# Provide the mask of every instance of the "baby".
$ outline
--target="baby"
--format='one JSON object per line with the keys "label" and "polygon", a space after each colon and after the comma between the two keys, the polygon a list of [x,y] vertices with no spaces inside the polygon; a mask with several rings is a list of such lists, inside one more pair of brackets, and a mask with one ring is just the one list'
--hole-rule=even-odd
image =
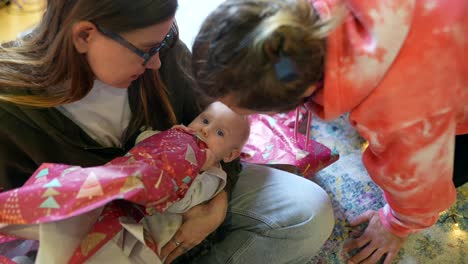
{"label": "baby", "polygon": [[[229,162],[239,157],[243,146],[246,142],[250,133],[250,128],[248,120],[245,116],[238,115],[225,105],[219,102],[214,102],[207,107],[207,109],[198,116],[186,127],[182,125],[177,125],[172,128],[179,128],[193,134],[207,144],[207,160],[203,168],[207,168],[214,165],[218,166],[220,161]],[[158,132],[149,130],[140,134],[136,141],[139,142]]]}
{"label": "baby", "polygon": [[[120,217],[118,220],[123,229],[103,246],[93,255],[86,258],[88,263],[106,263],[110,261],[117,263],[162,263],[153,250],[148,247],[146,238],[149,232],[157,247],[158,254],[164,245],[170,241],[182,223],[182,213],[197,205],[209,200],[219,193],[224,188],[226,181],[226,174],[220,166],[220,161],[229,162],[239,157],[242,148],[248,138],[250,130],[248,119],[235,113],[222,103],[216,102],[211,105],[186,127],[181,125],[175,126],[171,129],[181,129],[193,135],[206,144],[206,160],[200,172],[195,178],[182,199],[174,203],[163,213],[154,211],[149,215],[145,215],[139,223],[128,217]],[[82,250],[86,248],[82,241],[93,225],[101,217],[102,207],[97,210],[81,215],[63,220],[35,225],[38,233],[37,238],[32,238],[41,241],[35,263],[67,263],[71,257],[77,255],[75,251]],[[24,234],[26,228],[31,235],[31,225],[26,225],[23,231],[20,224],[4,228],[0,225],[0,233],[17,234]],[[137,146],[153,135],[160,133],[156,131],[144,131],[137,139]],[[175,240],[171,242],[183,247],[183,243]],[[56,250],[57,240],[61,243],[60,251]],[[82,259],[72,258],[73,262],[82,262]],[[71,237],[63,234],[70,234],[70,230],[74,230]]]}

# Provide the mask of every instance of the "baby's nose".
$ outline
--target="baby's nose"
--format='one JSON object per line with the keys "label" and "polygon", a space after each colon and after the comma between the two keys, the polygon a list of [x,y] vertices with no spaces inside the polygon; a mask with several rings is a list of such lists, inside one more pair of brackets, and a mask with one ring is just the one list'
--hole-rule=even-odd
{"label": "baby's nose", "polygon": [[201,130],[202,135],[206,137],[207,135],[208,137],[209,131],[208,133],[209,129],[210,128],[205,127],[204,126]]}

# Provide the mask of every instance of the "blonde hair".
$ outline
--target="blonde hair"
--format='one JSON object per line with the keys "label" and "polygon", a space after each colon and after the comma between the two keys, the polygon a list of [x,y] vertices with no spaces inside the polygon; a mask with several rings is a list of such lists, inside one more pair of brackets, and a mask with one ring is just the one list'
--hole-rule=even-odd
{"label": "blonde hair", "polygon": [[[193,71],[201,91],[208,96],[214,98],[219,98],[229,95],[236,100],[236,106],[258,111],[286,110],[296,107],[300,101],[300,97],[308,87],[318,82],[323,78],[325,61],[325,38],[341,21],[335,18],[327,20],[321,19],[319,15],[309,2],[305,0],[227,0],[211,13],[202,26],[193,46]],[[292,61],[297,76],[294,80],[285,82],[278,79],[275,66],[282,57],[286,57]]]}
{"label": "blonde hair", "polygon": [[[134,1],[116,0],[50,0],[47,4],[47,8],[40,23],[33,32],[21,39],[0,44],[0,100],[22,105],[38,107],[51,107],[76,101],[84,97],[91,89],[95,78],[85,56],[77,52],[72,42],[71,29],[74,23],[81,21],[91,21],[118,33],[125,32],[163,22],[174,16],[178,5],[177,0],[138,0]],[[153,106],[167,114],[170,123],[175,124],[176,119],[169,101],[165,87],[157,71],[147,69],[140,82],[139,97],[142,103],[137,105],[137,109],[132,109],[136,118],[143,116],[147,123],[153,122]]]}

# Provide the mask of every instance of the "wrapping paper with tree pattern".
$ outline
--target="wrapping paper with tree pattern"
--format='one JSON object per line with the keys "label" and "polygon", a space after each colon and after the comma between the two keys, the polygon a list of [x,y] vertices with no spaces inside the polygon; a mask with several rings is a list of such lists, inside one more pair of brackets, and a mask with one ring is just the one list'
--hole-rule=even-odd
{"label": "wrapping paper with tree pattern", "polygon": [[[80,215],[106,205],[101,218],[92,230],[100,230],[99,242],[106,242],[122,228],[116,219],[111,217],[111,213],[122,215],[130,213],[134,219],[142,218],[138,214],[135,206],[123,203],[118,200],[124,200],[147,209],[142,213],[150,213],[154,211],[162,212],[170,205],[179,200],[184,196],[192,181],[197,175],[205,161],[205,144],[186,132],[178,129],[172,129],[153,136],[141,142],[126,155],[115,159],[103,166],[85,168],[59,164],[43,164],[22,187],[6,192],[0,193],[0,223],[22,225],[52,222]],[[13,239],[11,235],[0,238],[0,242],[9,242]],[[81,247],[86,248],[87,254],[98,251],[87,247]],[[94,247],[104,244],[93,240]],[[105,230],[100,227],[112,225]]]}

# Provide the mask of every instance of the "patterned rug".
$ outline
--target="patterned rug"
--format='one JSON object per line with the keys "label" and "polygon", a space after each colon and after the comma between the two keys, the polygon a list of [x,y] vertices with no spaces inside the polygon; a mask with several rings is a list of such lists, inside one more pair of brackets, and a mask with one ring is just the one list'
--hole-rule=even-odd
{"label": "patterned rug", "polygon": [[[316,174],[312,180],[324,188],[329,194],[332,200],[336,220],[336,224],[331,236],[318,256],[310,260],[309,264],[328,263],[346,263],[342,253],[342,246],[349,237],[351,228],[347,226],[346,221],[370,209],[378,210],[385,204],[380,188],[371,181],[361,161],[361,155],[367,144],[350,125],[348,121],[348,116],[343,116],[327,124],[315,116],[313,122],[311,135],[314,139],[340,154],[340,160]],[[398,256],[394,263],[408,264],[419,263],[423,264],[440,263],[468,263],[468,231],[468,183],[457,189],[457,202],[449,209],[442,213],[437,224],[421,233],[410,236]]]}

